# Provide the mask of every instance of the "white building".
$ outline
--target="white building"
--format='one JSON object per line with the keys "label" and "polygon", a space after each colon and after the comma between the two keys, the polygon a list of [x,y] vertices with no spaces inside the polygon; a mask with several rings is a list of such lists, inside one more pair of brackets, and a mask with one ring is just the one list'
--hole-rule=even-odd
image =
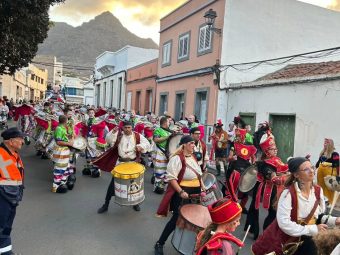
{"label": "white building", "polygon": [[311,153],[313,164],[318,160],[319,154],[323,147],[324,138],[334,139],[335,145],[339,152],[340,144],[340,134],[338,128],[340,125],[339,111],[340,107],[340,61],[335,62],[330,62],[307,64],[290,65],[283,69],[263,77],[253,82],[233,84],[233,89],[228,92],[228,103],[225,107],[230,116],[236,116],[241,112],[249,123],[254,122],[258,123],[265,120],[271,121],[273,131],[279,150],[279,154],[284,161],[289,156],[304,156]]}
{"label": "white building", "polygon": [[84,83],[86,82],[76,77],[74,77],[62,76],[62,81],[61,85],[63,93],[65,93],[65,98],[67,103],[85,104],[84,103]]}
{"label": "white building", "polygon": [[90,105],[90,106],[94,105],[94,87],[93,80],[90,80],[84,84],[84,105]]}
{"label": "white building", "polygon": [[[330,48],[340,46],[340,25],[340,13],[338,12],[319,7],[295,0],[230,0],[226,2],[225,10],[224,25],[222,33],[223,38],[221,47],[222,49],[221,65],[228,65],[238,63],[244,63],[282,57]],[[226,101],[231,97],[228,94],[228,89],[235,83],[240,83],[252,81],[267,74],[283,68],[287,63],[280,65],[277,64],[273,65],[262,64],[252,69],[246,70],[254,65],[236,66],[239,70],[232,68],[223,71],[220,76],[220,87],[217,114],[217,118],[221,118],[225,124],[232,121],[237,108],[233,106],[235,109],[234,113],[228,112],[231,104]],[[327,59],[323,58],[309,59],[296,59],[288,63],[319,62],[332,60],[331,57]],[[256,124],[267,119],[256,118]]]}
{"label": "white building", "polygon": [[96,84],[95,89],[95,105],[98,106],[107,107],[124,108],[126,95],[126,71],[130,68],[149,61],[158,57],[158,50],[140,48],[127,45],[123,48],[115,52],[111,52],[107,51],[103,53],[96,58],[95,71]]}

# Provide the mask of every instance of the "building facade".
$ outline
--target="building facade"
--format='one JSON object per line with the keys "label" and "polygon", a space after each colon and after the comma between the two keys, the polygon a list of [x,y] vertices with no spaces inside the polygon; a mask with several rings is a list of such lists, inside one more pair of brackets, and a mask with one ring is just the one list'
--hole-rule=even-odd
{"label": "building facade", "polygon": [[48,71],[48,75],[47,84],[52,87],[57,85],[58,86],[61,84],[63,72],[63,63],[59,62],[57,62],[57,58],[55,56],[45,55],[36,55],[33,60],[33,64],[40,68],[49,70]]}
{"label": "building facade", "polygon": [[94,105],[94,89],[93,78],[92,76],[92,80],[89,81],[84,84],[84,105],[90,105],[90,106]]}
{"label": "building facade", "polygon": [[337,128],[340,124],[340,120],[337,116],[337,111],[340,105],[339,101],[340,91],[340,61],[334,62],[330,62],[290,65],[281,70],[265,76],[253,82],[233,84],[228,94],[228,102],[225,106],[230,116],[243,115],[248,123],[257,123],[265,121],[270,122],[275,139],[279,150],[278,153],[285,162],[289,156],[304,156],[310,153],[313,164],[318,160],[319,154],[323,147],[324,138],[330,138],[334,140],[336,149],[340,147],[340,135]]}
{"label": "building facade", "polygon": [[0,76],[0,97],[5,96],[9,99],[13,99],[15,103],[21,100],[25,99],[25,91],[27,87],[27,80],[26,71],[22,70],[18,70],[13,76],[8,75],[4,75]]}
{"label": "building facade", "polygon": [[158,57],[158,50],[140,48],[127,45],[121,49],[115,52],[106,51],[96,58],[95,71],[95,105],[103,107],[113,107],[123,109],[126,104],[126,74],[128,69],[149,61]]}
{"label": "building facade", "polygon": [[26,68],[27,78],[27,88],[25,92],[25,99],[36,101],[38,101],[44,99],[45,95],[45,91],[47,90],[47,85],[48,73],[47,69],[41,69],[36,66],[32,64],[28,64],[30,65]]}
{"label": "building facade", "polygon": [[[232,64],[245,63],[283,57],[298,54],[331,48],[339,46],[340,34],[334,32],[340,30],[340,13],[338,12],[319,7],[295,0],[259,0],[255,1],[251,0],[229,0],[225,7],[225,11],[223,33],[220,85],[221,89],[219,92],[217,118],[221,118],[226,125],[233,120],[235,112],[239,111],[236,107],[234,112],[228,112],[233,103],[228,102],[234,94],[231,90],[234,83],[251,82],[265,75],[283,68],[288,64],[304,63],[309,62],[320,62],[332,60],[332,54],[327,58],[315,58],[311,57],[299,58],[294,58],[290,63],[289,59],[284,59],[276,61],[243,65],[226,66]],[[253,129],[264,120],[257,116]],[[248,101],[245,97],[242,101]],[[272,106],[268,104],[268,109]]]}
{"label": "building facade", "polygon": [[61,86],[62,90],[61,90],[65,97],[67,103],[76,104],[84,104],[84,83],[86,82],[76,77],[73,77],[63,76]]}
{"label": "building facade", "polygon": [[225,0],[214,0],[210,1],[202,0],[188,1],[160,20],[160,55],[158,63],[158,72],[156,100],[156,114],[163,115],[165,111],[177,120],[194,113],[202,124],[211,125],[215,122],[218,90],[214,73],[214,65],[219,63],[221,56],[221,42],[222,38],[220,34],[214,32],[206,25],[204,15],[209,9],[213,9],[218,13],[215,22],[215,27],[223,27],[223,23]]}
{"label": "building facade", "polygon": [[126,97],[126,104],[125,108],[128,110],[135,110],[138,115],[144,115],[148,112],[155,113],[155,105],[156,85],[157,69],[158,63],[158,59],[154,59],[154,60],[147,62],[135,67],[131,68],[127,70]]}

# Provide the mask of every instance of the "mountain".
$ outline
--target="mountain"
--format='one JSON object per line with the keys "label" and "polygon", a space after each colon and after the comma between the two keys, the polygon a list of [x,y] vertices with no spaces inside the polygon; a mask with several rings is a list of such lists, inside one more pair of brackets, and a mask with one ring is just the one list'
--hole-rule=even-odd
{"label": "mountain", "polygon": [[[78,27],[73,27],[63,22],[54,22],[54,24],[49,31],[47,39],[41,44],[39,46],[38,55],[53,55],[57,57],[57,60],[65,65],[71,65],[93,67],[96,57],[105,51],[116,51],[125,46],[128,45],[144,48],[157,49],[158,47],[156,43],[150,39],[144,39],[139,37],[127,30],[113,14],[109,12],[104,12],[88,22],[84,23]],[[74,72],[83,74],[91,74],[91,72],[78,71],[74,70]]]}

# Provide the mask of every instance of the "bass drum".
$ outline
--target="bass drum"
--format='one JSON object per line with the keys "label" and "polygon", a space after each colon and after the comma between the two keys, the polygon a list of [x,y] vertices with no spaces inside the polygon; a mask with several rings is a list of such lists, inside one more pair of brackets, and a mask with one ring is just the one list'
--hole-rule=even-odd
{"label": "bass drum", "polygon": [[170,138],[168,145],[168,148],[167,153],[168,151],[168,156],[170,156],[178,149],[180,141],[183,135],[184,134],[177,134]]}
{"label": "bass drum", "polygon": [[257,176],[258,170],[256,164],[249,166],[243,173],[241,177],[240,176],[239,186],[238,188],[241,192],[246,193],[253,189],[256,184],[257,180]]}

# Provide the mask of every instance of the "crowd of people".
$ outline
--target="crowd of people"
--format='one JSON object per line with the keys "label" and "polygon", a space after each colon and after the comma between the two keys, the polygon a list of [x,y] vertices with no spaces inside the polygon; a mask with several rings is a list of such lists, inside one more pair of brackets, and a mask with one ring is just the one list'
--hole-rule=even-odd
{"label": "crowd of people", "polygon": [[[24,170],[18,151],[24,143],[28,145],[33,141],[37,156],[53,161],[53,175],[52,192],[64,194],[74,189],[77,178],[76,159],[80,156],[85,157],[86,162],[81,172],[84,177],[99,178],[103,171],[112,173],[112,178],[108,186],[103,205],[98,209],[98,214],[107,213],[112,196],[123,198],[122,205],[129,205],[136,211],[140,211],[143,200],[143,182],[138,179],[143,174],[144,168],[153,168],[152,181],[154,193],[161,195],[157,216],[166,217],[170,211],[171,216],[160,235],[154,246],[155,255],[164,255],[163,248],[169,236],[183,229],[187,229],[195,238],[190,237],[184,247],[173,243],[174,247],[183,254],[187,253],[180,251],[185,248],[199,255],[236,254],[234,246],[243,247],[243,242],[231,234],[240,224],[241,214],[245,217],[244,231],[251,233],[254,240],[251,250],[255,255],[274,254],[339,254],[340,247],[339,218],[331,216],[340,189],[339,154],[335,151],[333,139],[326,139],[315,169],[308,156],[291,158],[285,164],[278,155],[278,150],[269,122],[260,123],[255,133],[251,134],[251,127],[237,116],[225,131],[221,119],[215,123],[213,133],[206,136],[210,146],[205,143],[206,138],[204,125],[200,124],[193,114],[177,122],[165,112],[163,116],[156,116],[149,112],[144,117],[132,111],[108,108],[74,105],[56,101],[44,101],[36,104],[25,102],[19,105],[8,105],[6,98],[0,101],[0,112],[4,109],[8,117],[10,112],[17,124],[17,128],[9,128],[2,133],[3,142],[0,146],[0,154],[2,158],[0,165],[0,207],[5,209],[0,211],[0,254],[12,254],[10,234],[16,208],[22,198]],[[201,222],[188,224],[182,222],[190,222],[181,211],[184,208],[195,208],[204,212]],[[261,206],[268,212],[261,231],[259,216]],[[209,164],[215,166],[216,171],[208,171]],[[115,171],[117,166],[121,168],[123,172]]]}

